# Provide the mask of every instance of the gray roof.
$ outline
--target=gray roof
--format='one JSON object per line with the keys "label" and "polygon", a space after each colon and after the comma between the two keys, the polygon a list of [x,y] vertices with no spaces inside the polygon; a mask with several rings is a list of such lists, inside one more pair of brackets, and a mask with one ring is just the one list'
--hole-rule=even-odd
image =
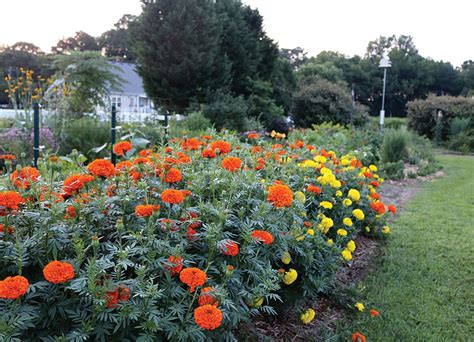
{"label": "gray roof", "polygon": [[136,70],[136,65],[132,63],[119,62],[111,61],[112,62],[108,62],[121,69],[117,70],[113,69],[112,71],[123,79],[126,80],[119,89],[113,89],[111,90],[114,94],[115,92],[121,93],[129,95],[141,95],[146,96],[144,88],[142,79]]}

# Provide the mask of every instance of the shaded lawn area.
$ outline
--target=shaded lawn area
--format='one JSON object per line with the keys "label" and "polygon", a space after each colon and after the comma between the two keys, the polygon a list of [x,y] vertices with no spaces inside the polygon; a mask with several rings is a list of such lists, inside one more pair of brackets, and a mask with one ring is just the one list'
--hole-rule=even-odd
{"label": "shaded lawn area", "polygon": [[[338,335],[347,341],[352,332],[360,331],[367,337],[367,341],[472,341],[474,332],[474,160],[473,156],[459,156],[445,155],[438,157],[446,175],[440,179],[423,184],[420,192],[408,203],[403,212],[392,225],[392,237],[383,250],[384,255],[381,261],[372,272],[359,286],[365,298],[365,313],[355,315],[355,321],[348,326],[342,328]],[[369,312],[372,307],[380,311],[380,316],[371,319]]]}

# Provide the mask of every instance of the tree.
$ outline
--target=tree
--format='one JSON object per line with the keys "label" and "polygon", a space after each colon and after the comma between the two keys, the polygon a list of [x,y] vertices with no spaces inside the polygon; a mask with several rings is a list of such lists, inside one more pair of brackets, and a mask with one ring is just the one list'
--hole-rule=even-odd
{"label": "tree", "polygon": [[221,54],[219,44],[222,29],[217,17],[215,9],[211,0],[191,0],[187,1],[159,0],[154,3],[144,2],[143,12],[130,27],[134,39],[132,43],[134,53],[138,63],[138,72],[143,78],[145,90],[151,96],[155,103],[161,103],[163,99],[170,99],[162,104],[173,110],[182,111],[189,106],[190,102],[193,98],[202,103],[209,92],[213,90],[226,87],[230,82],[230,67],[226,56]]}
{"label": "tree", "polygon": [[103,33],[99,39],[99,46],[104,49],[107,57],[111,57],[117,60],[131,62],[135,60],[135,58],[132,53],[130,44],[129,39],[129,28],[131,23],[136,20],[136,16],[128,14],[125,14],[114,26],[115,28]]}
{"label": "tree", "polygon": [[76,32],[75,36],[73,37],[64,38],[58,41],[57,45],[52,47],[52,52],[56,54],[62,54],[73,51],[99,51],[99,46],[97,40],[92,36],[82,31],[78,31],[80,32]]}
{"label": "tree", "polygon": [[96,106],[106,106],[106,100],[110,90],[119,86],[123,80],[113,70],[118,69],[106,60],[99,52],[86,51],[84,52],[73,52],[69,55],[59,55],[55,57],[54,66],[58,71],[55,75],[55,86],[59,92],[59,96],[63,97],[65,105],[61,108],[68,114],[72,114],[75,117],[80,117],[88,113],[94,113]]}
{"label": "tree", "polygon": [[474,93],[474,61],[470,60],[463,62],[460,72],[460,77],[462,84],[463,88],[462,90],[462,94],[466,95]]}
{"label": "tree", "polygon": [[331,82],[323,78],[313,77],[307,77],[303,81],[298,90],[294,95],[293,106],[292,111],[296,125],[302,127],[310,127],[314,124],[319,124],[324,122],[345,123],[349,123],[352,109],[352,103],[349,91],[344,87],[339,84]]}
{"label": "tree", "polygon": [[289,49],[285,49],[285,48],[280,50],[280,57],[286,59],[295,70],[308,59],[307,56],[307,52],[305,52],[303,48],[299,47],[295,47],[297,48]]}

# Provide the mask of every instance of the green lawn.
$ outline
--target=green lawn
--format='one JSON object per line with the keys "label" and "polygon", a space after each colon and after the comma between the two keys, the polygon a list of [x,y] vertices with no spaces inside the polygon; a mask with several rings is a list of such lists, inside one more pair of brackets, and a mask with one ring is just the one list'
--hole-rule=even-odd
{"label": "green lawn", "polygon": [[[444,177],[433,182],[424,183],[419,193],[410,201],[401,215],[392,225],[393,237],[384,249],[384,255],[382,262],[360,286],[365,297],[366,312],[357,315],[359,320],[351,324],[351,332],[359,331],[366,335],[368,341],[474,341],[474,157],[464,156],[440,156],[439,159],[446,173]],[[380,316],[371,319],[368,312],[372,307],[380,311]],[[339,336],[350,334],[347,330]]]}

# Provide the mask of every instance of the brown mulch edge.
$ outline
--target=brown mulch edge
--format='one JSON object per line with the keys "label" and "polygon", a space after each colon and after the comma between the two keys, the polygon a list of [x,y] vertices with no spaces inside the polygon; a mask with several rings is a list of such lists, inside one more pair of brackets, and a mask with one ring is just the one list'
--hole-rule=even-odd
{"label": "brown mulch edge", "polygon": [[[309,325],[303,325],[300,320],[298,311],[291,310],[283,315],[277,316],[262,315],[254,318],[252,327],[246,327],[255,334],[255,338],[261,341],[319,341],[323,340],[321,333],[325,334],[334,332],[336,328],[336,322],[341,319],[347,317],[346,309],[329,298],[321,296],[312,306],[316,312],[316,318]],[[336,273],[336,282],[344,289],[361,281],[370,273],[374,260],[382,255],[381,242],[364,236],[359,236],[355,240],[357,248],[353,255],[352,263],[347,265]],[[445,175],[441,170],[432,175],[398,181],[387,180],[379,191],[385,204],[395,204],[397,208],[397,214],[389,219],[390,224],[403,210],[408,201],[415,196],[420,189],[421,183],[434,180]]]}

